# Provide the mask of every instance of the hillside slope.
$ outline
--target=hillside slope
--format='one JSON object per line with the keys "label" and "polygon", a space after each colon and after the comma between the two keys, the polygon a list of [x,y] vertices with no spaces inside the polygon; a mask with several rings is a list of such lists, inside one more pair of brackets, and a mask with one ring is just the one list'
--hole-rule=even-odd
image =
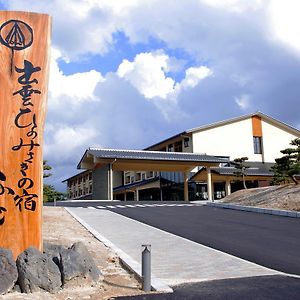
{"label": "hillside slope", "polygon": [[241,190],[231,194],[223,199],[223,203],[233,203],[241,205],[261,207],[265,208],[269,208],[289,210],[300,211],[300,185],[296,185],[291,185],[271,186],[269,187],[257,188],[245,190]]}

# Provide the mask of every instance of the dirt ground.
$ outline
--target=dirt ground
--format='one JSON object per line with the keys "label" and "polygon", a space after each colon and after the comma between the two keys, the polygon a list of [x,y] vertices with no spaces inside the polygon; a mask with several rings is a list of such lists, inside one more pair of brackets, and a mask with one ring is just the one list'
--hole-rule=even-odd
{"label": "dirt ground", "polygon": [[89,279],[74,279],[68,282],[64,288],[56,294],[52,294],[45,292],[39,292],[31,294],[23,294],[16,292],[10,293],[0,297],[1,300],[29,299],[40,300],[56,299],[59,300],[81,300],[85,299],[98,300],[113,299],[113,297],[123,295],[131,295],[142,294],[141,286],[133,274],[131,274],[122,267],[117,256],[108,248],[100,242],[69,214],[64,208],[56,207],[43,207],[43,234],[44,242],[59,244],[70,247],[74,242],[82,241],[86,246],[94,259],[96,264],[102,272],[104,279],[96,283],[89,282]]}
{"label": "dirt ground", "polygon": [[274,186],[244,190],[237,191],[228,196],[223,199],[223,202],[228,203],[233,203],[241,205],[252,206],[267,208],[280,209],[285,210],[300,211],[300,185],[291,184],[287,185]]}

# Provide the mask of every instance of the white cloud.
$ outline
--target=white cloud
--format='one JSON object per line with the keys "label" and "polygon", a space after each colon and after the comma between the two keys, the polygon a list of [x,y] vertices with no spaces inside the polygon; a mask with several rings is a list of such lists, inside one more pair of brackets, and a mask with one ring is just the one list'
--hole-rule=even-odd
{"label": "white cloud", "polygon": [[53,49],[52,53],[50,71],[49,86],[50,100],[52,104],[57,103],[61,101],[61,97],[65,97],[65,100],[70,100],[74,103],[85,101],[93,101],[97,100],[97,99],[94,93],[95,88],[98,83],[104,81],[104,79],[101,74],[101,73],[94,70],[88,72],[76,73],[68,76],[63,74],[58,65],[57,60],[61,55],[57,49]]}
{"label": "white cloud", "polygon": [[250,100],[250,95],[246,94],[242,94],[241,96],[237,97],[235,97],[235,103],[241,108],[239,109],[245,110],[249,109],[251,105]]}
{"label": "white cloud", "polygon": [[293,0],[284,0],[286,1],[278,0],[271,0],[269,7],[269,14],[270,24],[271,30],[274,35],[274,37],[295,50],[300,51],[300,20],[299,16],[300,8],[300,2]]}
{"label": "white cloud", "polygon": [[187,69],[185,73],[185,78],[181,81],[180,85],[179,83],[180,88],[192,88],[198,85],[199,82],[203,79],[213,74],[212,70],[205,66],[202,66],[198,67],[191,67]]}
{"label": "white cloud", "polygon": [[78,152],[82,151],[88,147],[89,145],[94,144],[93,141],[97,134],[97,130],[88,124],[76,125],[75,126],[64,124],[49,124],[48,128],[46,132],[52,136],[45,145],[45,157],[51,157],[51,161],[56,161],[69,159],[73,159],[74,155],[78,157]]}
{"label": "white cloud", "polygon": [[241,13],[247,10],[255,10],[261,7],[262,5],[262,0],[250,0],[252,1],[246,0],[199,0],[202,2],[210,6],[217,8],[225,9],[236,13]]}
{"label": "white cloud", "polygon": [[167,98],[169,94],[173,92],[175,81],[171,78],[166,76],[165,72],[169,70],[169,58],[166,54],[159,52],[152,53],[141,53],[136,56],[133,62],[129,62],[126,58],[120,65],[117,71],[117,73],[120,77],[130,81],[133,86],[142,94],[147,98],[151,98],[158,97],[165,99]]}
{"label": "white cloud", "polygon": [[193,88],[203,79],[213,74],[212,72],[207,66],[193,67],[188,68],[185,72],[185,78],[180,82],[175,83],[175,80],[165,74],[173,68],[171,63],[172,61],[169,56],[161,51],[156,51],[158,52],[141,53],[136,56],[133,62],[129,62],[128,60],[123,60],[117,71],[118,76],[127,80],[144,96],[149,99],[157,97],[170,100],[175,100],[178,94],[182,89]]}

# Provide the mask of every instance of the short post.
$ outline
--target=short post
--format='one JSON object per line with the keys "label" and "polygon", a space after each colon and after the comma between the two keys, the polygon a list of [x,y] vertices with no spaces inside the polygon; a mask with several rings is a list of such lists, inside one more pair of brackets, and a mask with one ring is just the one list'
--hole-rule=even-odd
{"label": "short post", "polygon": [[149,244],[145,244],[141,246],[145,249],[142,250],[142,283],[143,291],[147,292],[151,291],[151,245]]}

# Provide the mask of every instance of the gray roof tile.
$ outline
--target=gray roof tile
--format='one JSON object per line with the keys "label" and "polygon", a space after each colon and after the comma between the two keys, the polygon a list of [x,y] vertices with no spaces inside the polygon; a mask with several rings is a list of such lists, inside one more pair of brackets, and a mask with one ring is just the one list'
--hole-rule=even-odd
{"label": "gray roof tile", "polygon": [[202,162],[223,163],[228,161],[224,159],[217,157],[204,154],[189,153],[177,152],[166,152],[154,151],[132,150],[108,149],[102,149],[90,148],[87,152],[92,155],[98,158],[109,159],[117,159],[150,160],[171,161]]}

